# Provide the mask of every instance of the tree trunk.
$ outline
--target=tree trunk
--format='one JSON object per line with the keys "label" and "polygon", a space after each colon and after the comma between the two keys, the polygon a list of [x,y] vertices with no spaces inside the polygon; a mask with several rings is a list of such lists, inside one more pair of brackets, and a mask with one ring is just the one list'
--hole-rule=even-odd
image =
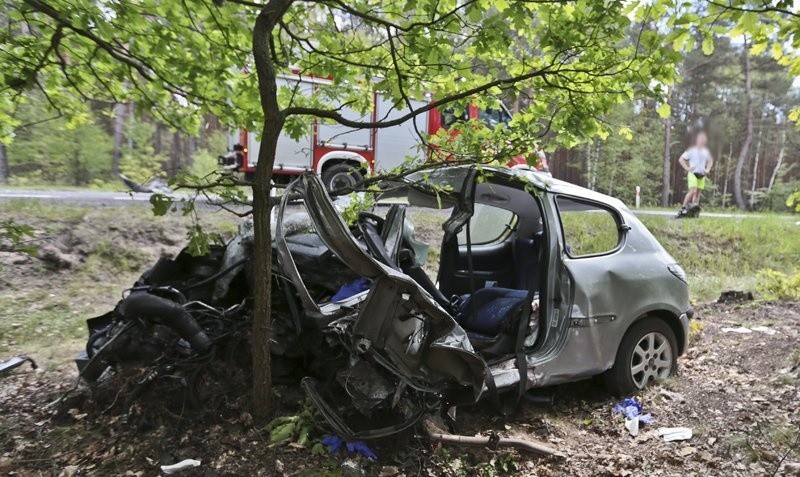
{"label": "tree trunk", "polygon": [[592,172],[592,185],[591,189],[596,190],[597,185],[598,169],[600,161],[601,147],[601,142],[597,138],[594,142],[594,150]]}
{"label": "tree trunk", "polygon": [[124,103],[118,103],[114,105],[113,144],[113,152],[111,168],[112,172],[116,177],[120,172],[120,166],[122,155],[122,145],[124,137],[124,130],[127,108]]}
{"label": "tree trunk", "polygon": [[153,146],[154,150],[154,154],[157,156],[161,155],[163,151],[162,140],[163,132],[164,128],[161,123],[157,123],[154,134],[154,144]]}
{"label": "tree trunk", "polygon": [[[721,165],[722,155],[722,144],[721,140],[716,142],[717,147],[715,155],[713,156],[714,160],[719,162]],[[715,180],[714,184],[712,197],[716,198],[719,193],[718,183]],[[715,177],[719,177],[716,175],[715,173]]]}
{"label": "tree trunk", "polygon": [[725,208],[727,200],[728,186],[730,178],[729,177],[729,169],[730,163],[732,159],[733,145],[732,140],[729,144],[729,152],[726,158],[725,165],[725,172],[723,189],[722,196],[722,208]]}
{"label": "tree trunk", "polygon": [[195,137],[186,137],[184,143],[183,153],[184,163],[184,167],[191,168],[194,163],[194,156],[196,151],[196,147],[197,141]]}
{"label": "tree trunk", "polygon": [[[671,171],[672,167],[671,158],[671,139],[672,119],[671,115],[664,119],[664,147],[662,176],[661,207],[669,207],[669,198]],[[667,95],[667,102],[670,103],[672,93],[672,89],[670,88]]]}
{"label": "tree trunk", "polygon": [[755,205],[755,193],[758,175],[758,168],[760,156],[762,141],[762,137],[763,127],[759,127],[758,137],[756,151],[754,159],[753,170],[753,175],[751,184],[750,207],[752,210]]}
{"label": "tree trunk", "polygon": [[770,178],[768,185],[768,193],[771,192],[782,164],[784,157],[785,153],[786,137],[786,127],[785,122],[781,132],[781,144],[778,156],[777,162]]}
{"label": "tree trunk", "polygon": [[177,131],[173,133],[172,144],[168,163],[167,172],[168,176],[171,177],[175,176],[181,167],[182,151],[182,138],[180,133]]}
{"label": "tree trunk", "polygon": [[734,174],[734,198],[737,206],[741,209],[746,209],[746,204],[742,190],[742,175],[745,161],[747,157],[752,140],[753,134],[753,108],[752,103],[750,65],[749,45],[746,40],[743,46],[743,62],[744,84],[746,104],[746,113],[745,136],[741,149],[739,153]]}
{"label": "tree trunk", "polygon": [[592,164],[592,152],[593,146],[590,142],[586,144],[585,159],[585,179],[587,188],[591,189]]}
{"label": "tree trunk", "polygon": [[10,176],[6,145],[0,141],[0,184],[6,184]]}
{"label": "tree trunk", "polygon": [[292,0],[270,0],[259,13],[253,29],[253,53],[258,82],[261,105],[265,120],[256,169],[256,176],[253,186],[254,248],[254,269],[252,343],[253,385],[253,412],[256,417],[263,418],[268,416],[272,402],[271,360],[269,346],[271,323],[272,242],[270,224],[271,207],[270,186],[278,139],[284,123],[284,116],[277,99],[277,87],[271,39],[274,28]]}

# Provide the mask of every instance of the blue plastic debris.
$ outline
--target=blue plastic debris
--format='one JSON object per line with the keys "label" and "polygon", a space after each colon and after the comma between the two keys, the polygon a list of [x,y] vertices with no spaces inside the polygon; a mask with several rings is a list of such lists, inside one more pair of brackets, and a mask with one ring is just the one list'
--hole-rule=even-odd
{"label": "blue plastic debris", "polygon": [[322,438],[321,443],[332,453],[337,453],[344,447],[349,453],[357,453],[371,460],[377,460],[376,454],[369,448],[365,442],[361,441],[345,441],[337,436],[327,435]]}
{"label": "blue plastic debris", "polygon": [[331,435],[327,435],[322,438],[321,443],[332,453],[337,453],[342,447],[345,444],[344,440],[336,436]]}
{"label": "blue plastic debris", "polygon": [[625,398],[622,402],[615,404],[613,410],[618,413],[623,413],[628,421],[638,417],[640,422],[646,424],[651,424],[654,420],[650,413],[642,414],[643,407],[641,403],[632,398]]}
{"label": "blue plastic debris", "polygon": [[334,303],[343,302],[351,297],[369,289],[370,287],[370,280],[362,277],[357,279],[352,282],[342,285],[335,295],[330,299]]}
{"label": "blue plastic debris", "polygon": [[365,442],[361,441],[353,441],[351,442],[347,442],[346,447],[349,452],[356,452],[367,458],[371,460],[377,460],[377,457],[371,449],[367,446]]}

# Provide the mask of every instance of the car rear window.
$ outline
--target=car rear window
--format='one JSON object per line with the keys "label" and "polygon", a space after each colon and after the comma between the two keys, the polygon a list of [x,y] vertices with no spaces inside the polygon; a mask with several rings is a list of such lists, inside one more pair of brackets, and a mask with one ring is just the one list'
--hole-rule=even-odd
{"label": "car rear window", "polygon": [[572,258],[605,254],[613,251],[619,246],[621,239],[619,220],[613,212],[606,208],[594,203],[578,200],[563,196],[558,196],[556,200],[561,223],[563,236],[568,255]]}

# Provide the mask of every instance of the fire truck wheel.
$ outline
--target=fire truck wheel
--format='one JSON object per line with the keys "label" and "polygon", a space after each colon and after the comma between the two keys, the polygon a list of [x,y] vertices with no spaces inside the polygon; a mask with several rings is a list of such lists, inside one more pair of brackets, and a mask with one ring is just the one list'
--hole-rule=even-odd
{"label": "fire truck wheel", "polygon": [[325,169],[322,174],[322,181],[328,191],[350,190],[363,180],[362,173],[356,168],[348,164],[342,163],[337,163]]}

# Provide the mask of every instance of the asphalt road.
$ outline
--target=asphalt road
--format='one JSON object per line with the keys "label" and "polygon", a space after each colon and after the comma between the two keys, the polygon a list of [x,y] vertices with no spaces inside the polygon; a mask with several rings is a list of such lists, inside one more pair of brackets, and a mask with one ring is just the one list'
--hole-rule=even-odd
{"label": "asphalt road", "polygon": [[[86,205],[102,207],[149,206],[149,199],[151,194],[147,193],[95,191],[89,190],[36,190],[14,189],[0,189],[0,201],[25,200],[51,201],[75,205]],[[702,217],[739,218],[752,218],[765,217],[765,215],[753,214],[702,212]],[[675,216],[677,211],[653,210],[643,210],[633,210],[637,215]],[[797,217],[784,216],[788,219],[797,219]],[[204,202],[201,198],[197,202]]]}
{"label": "asphalt road", "polygon": [[0,201],[23,200],[52,201],[77,205],[115,206],[142,205],[148,204],[151,194],[147,193],[93,191],[89,190],[35,190],[13,189],[0,189]]}

